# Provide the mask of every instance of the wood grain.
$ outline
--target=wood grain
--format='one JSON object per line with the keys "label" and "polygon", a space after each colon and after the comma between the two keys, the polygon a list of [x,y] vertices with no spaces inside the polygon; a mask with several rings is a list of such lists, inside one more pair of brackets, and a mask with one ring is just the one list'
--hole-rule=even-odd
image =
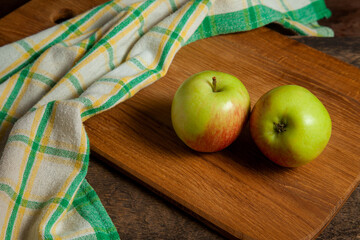
{"label": "wood grain", "polygon": [[[86,122],[93,150],[114,161],[128,174],[181,205],[198,217],[219,230],[227,236],[264,239],[313,238],[325,226],[359,182],[359,150],[355,147],[359,144],[357,116],[359,108],[359,70],[265,29],[261,29],[247,33],[224,36],[197,42],[182,49],[176,57],[167,76],[123,104]],[[315,93],[325,104],[333,118],[334,132],[329,146],[319,159],[304,167],[297,169],[285,169],[275,166],[264,158],[251,141],[247,129],[242,135],[229,149],[215,154],[198,154],[187,149],[176,137],[171,127],[169,116],[170,106],[173,94],[179,84],[191,74],[206,69],[215,69],[228,72],[240,77],[247,87],[252,98],[252,104],[267,90],[277,85],[293,83],[305,86]],[[7,31],[0,37],[1,45],[41,30],[54,24],[55,18],[48,16],[58,16],[54,9],[62,9],[64,5],[76,13],[90,7],[88,3],[64,1],[47,13],[47,17],[39,17],[36,11],[40,5],[31,5],[32,15],[27,12],[13,19],[10,15],[6,17],[6,21],[0,21],[0,28]],[[9,30],[7,22],[20,18],[19,27],[30,19],[37,18],[29,24],[29,28],[18,30]],[[41,21],[45,22],[42,26],[33,23]],[[28,4],[39,2],[34,0]]]}
{"label": "wood grain", "polygon": [[[327,224],[359,182],[360,165],[358,144],[360,140],[358,119],[360,82],[358,69],[266,29],[259,29],[251,32],[216,37],[196,42],[185,47],[178,53],[166,77],[157,82],[126,102],[105,113],[91,119],[85,122],[93,151],[113,162],[127,173],[181,205],[196,215],[219,228],[222,233],[237,238],[276,239],[310,239],[315,237]],[[246,129],[236,142],[224,151],[212,154],[204,154],[193,152],[181,143],[172,129],[170,118],[170,108],[173,95],[183,80],[195,73],[207,69],[213,69],[231,73],[240,78],[249,91],[253,105],[263,93],[274,87],[285,84],[297,84],[308,88],[322,101],[329,111],[333,122],[333,132],[331,140],[324,153],[314,162],[298,169],[286,169],[276,166],[263,157],[253,143]]]}
{"label": "wood grain", "polygon": [[12,42],[34,34],[53,26],[58,22],[58,20],[65,17],[70,18],[103,3],[107,2],[107,0],[78,0],[74,1],[70,0],[32,0],[20,7],[15,11],[1,19],[0,24],[0,46],[10,42]]}
{"label": "wood grain", "polygon": [[[324,231],[318,236],[317,240],[353,239],[360,238],[360,218],[359,214],[360,210],[360,186],[358,186],[344,204],[336,215],[331,221]],[[359,68],[360,66],[360,37],[344,37],[326,38],[304,37],[295,39],[298,41],[316,49],[353,65]]]}

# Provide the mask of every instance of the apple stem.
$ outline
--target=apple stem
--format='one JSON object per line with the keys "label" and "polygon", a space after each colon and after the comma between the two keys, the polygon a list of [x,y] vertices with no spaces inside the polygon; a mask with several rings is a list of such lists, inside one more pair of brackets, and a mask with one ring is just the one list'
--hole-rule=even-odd
{"label": "apple stem", "polygon": [[213,91],[214,92],[216,92],[216,79],[215,75],[212,79]]}

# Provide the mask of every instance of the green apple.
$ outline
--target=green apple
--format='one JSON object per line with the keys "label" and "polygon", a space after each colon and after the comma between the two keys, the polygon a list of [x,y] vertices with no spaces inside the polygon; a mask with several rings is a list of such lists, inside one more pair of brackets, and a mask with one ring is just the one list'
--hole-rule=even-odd
{"label": "green apple", "polygon": [[264,155],[274,162],[282,166],[289,167],[295,167],[303,165],[315,159],[325,148],[330,138],[332,125],[329,113],[318,98],[305,88],[295,85],[285,85],[273,89],[266,93],[258,100],[253,109],[250,118],[250,130],[253,140]]}
{"label": "green apple", "polygon": [[205,152],[215,152],[223,149],[232,143],[238,136],[248,118],[250,110],[250,97],[245,87],[240,80],[230,74],[214,71],[205,71],[196,74],[184,81],[178,89],[173,99],[171,111],[171,118],[174,129],[179,138],[188,146],[196,151]]}

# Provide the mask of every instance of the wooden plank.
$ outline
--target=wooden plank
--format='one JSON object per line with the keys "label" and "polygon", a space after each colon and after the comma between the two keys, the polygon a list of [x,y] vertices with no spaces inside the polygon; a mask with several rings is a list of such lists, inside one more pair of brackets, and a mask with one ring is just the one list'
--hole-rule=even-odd
{"label": "wooden plank", "polygon": [[[93,150],[119,166],[122,170],[183,207],[220,231],[225,235],[240,238],[277,239],[303,238],[307,239],[312,238],[326,225],[359,182],[360,165],[358,157],[359,131],[357,120],[359,108],[359,70],[287,38],[265,29],[260,29],[246,33],[229,35],[198,41],[182,49],[177,55],[166,77],[141,92],[133,98],[109,111],[93,118],[85,122]],[[328,147],[322,155],[313,163],[297,169],[283,169],[271,163],[263,157],[252,142],[247,129],[235,143],[224,151],[213,154],[201,154],[191,151],[179,141],[172,129],[170,119],[170,106],[173,94],[182,81],[192,74],[206,69],[213,69],[228,72],[238,76],[249,90],[253,105],[259,97],[269,89],[282,84],[297,84],[307,87],[322,100],[332,116],[334,128],[332,137]],[[43,17],[36,14],[40,5],[45,7],[46,1],[32,0],[15,14],[11,14],[0,21],[0,45],[15,40],[41,30],[54,24],[54,18],[48,17],[58,15],[63,6],[77,13],[98,4],[100,1],[77,1],[76,3],[64,0],[58,1],[50,10],[46,10]],[[29,27],[19,30],[7,27],[11,21],[16,21],[15,26],[22,27],[26,21]]]}

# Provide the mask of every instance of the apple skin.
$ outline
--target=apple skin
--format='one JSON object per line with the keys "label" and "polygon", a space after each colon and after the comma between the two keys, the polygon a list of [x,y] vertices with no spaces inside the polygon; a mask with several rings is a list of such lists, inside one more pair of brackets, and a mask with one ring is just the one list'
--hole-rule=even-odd
{"label": "apple skin", "polygon": [[[178,89],[173,99],[171,111],[171,118],[174,129],[179,138],[188,146],[193,149],[200,152],[214,152],[222,150],[232,143],[238,136],[249,117],[250,107],[250,97],[245,87],[240,80],[230,74],[214,71],[205,71],[196,74],[184,81]],[[213,77],[216,77],[216,92],[213,91]]]}
{"label": "apple skin", "polygon": [[284,167],[297,167],[305,164],[315,159],[325,148],[331,136],[332,123],[328,112],[324,106],[318,98],[305,88],[295,85],[285,85],[273,89],[266,93],[258,100],[253,109],[250,118],[250,132],[254,141],[263,154],[272,161]]}

